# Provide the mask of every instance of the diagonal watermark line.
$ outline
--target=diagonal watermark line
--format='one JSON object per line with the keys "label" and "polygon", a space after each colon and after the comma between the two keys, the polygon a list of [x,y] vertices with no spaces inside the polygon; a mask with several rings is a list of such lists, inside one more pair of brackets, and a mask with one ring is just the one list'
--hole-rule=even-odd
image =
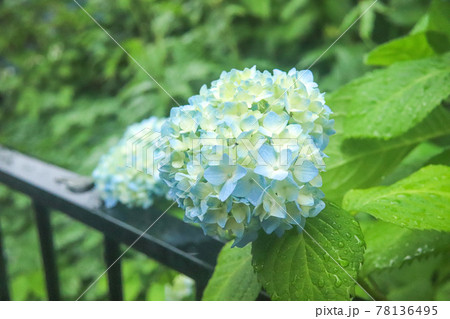
{"label": "diagonal watermark line", "polygon": [[[113,41],[117,45],[124,51],[131,60],[143,70],[145,74],[153,80],[178,106],[181,106],[149,72],[127,51],[101,26],[76,0],[73,0],[85,14],[89,16]],[[140,240],[144,235],[176,202],[174,202],[139,236],[139,237],[92,283],[89,286],[76,300],[78,301],[88,290],[92,288],[105,273],[121,259],[126,252],[134,246],[136,242]],[[293,219],[287,211],[282,208],[297,224],[339,267],[369,296],[372,300],[376,300],[340,265],[310,234],[306,230]],[[315,65],[328,50],[337,43],[348,30],[368,12],[368,10],[379,0],[375,0],[333,43],[305,70],[308,70]],[[252,178],[264,192],[273,198],[257,181]],[[276,99],[274,103],[278,101],[295,83],[295,81],[280,97]],[[194,121],[198,124],[196,120],[191,117]],[[192,186],[185,191],[187,192]]]}
{"label": "diagonal watermark line", "polygon": [[370,6],[366,8],[356,20],[339,36],[318,58],[306,69],[308,70],[318,62],[322,57],[324,55],[328,52],[330,48],[334,46],[353,26],[355,24],[365,15],[378,0],[375,0]]}
{"label": "diagonal watermark line", "polygon": [[121,48],[134,63],[149,77],[179,106],[181,106],[175,98],[169,94],[167,90],[145,69],[128,51],[123,48],[121,44],[112,37],[110,33],[105,29],[103,27],[96,19],[92,17],[92,15],[87,12],[84,7],[79,4],[76,0],[73,0],[87,16],[89,16],[94,23],[98,25],[111,39],[111,40]]}
{"label": "diagonal watermark line", "polygon": [[154,222],[129,246],[125,249],[121,255],[109,266],[107,268],[100,276],[91,283],[88,287],[76,300],[77,301],[78,301],[97,283],[100,278],[104,276],[106,272],[120,260],[137,242],[155,225],[158,220],[164,216],[167,212],[176,202],[174,201]]}
{"label": "diagonal watermark line", "polygon": [[318,246],[336,263],[348,276],[353,281],[374,301],[377,301],[366,291],[367,290],[362,287],[360,283],[349,274],[328,252],[328,251],[324,249],[322,245],[315,240],[305,229],[305,228],[298,223],[278,202],[268,193],[267,192],[253,177],[252,178],[255,182],[263,191],[265,193],[273,199],[288,216],[309,236],[314,243]]}
{"label": "diagonal watermark line", "polygon": [[[352,28],[354,24],[356,24],[372,7],[379,0],[375,0],[371,5],[364,10],[361,14],[339,37],[335,39],[327,49],[323,52],[310,64],[306,70],[302,70],[300,75],[299,78],[294,80],[293,84],[288,87],[275,101],[270,104],[274,104],[278,101],[295,85],[297,81],[302,79],[303,75],[315,65],[333,46]],[[252,123],[252,125],[256,123],[259,120],[257,120]]]}
{"label": "diagonal watermark line", "polygon": [[372,7],[379,0],[375,0],[371,5],[367,7],[355,21],[334,41],[332,42],[330,46],[315,59],[307,69],[302,72],[299,79],[295,80],[293,84],[288,87],[280,96],[280,97],[276,99],[273,103],[275,103],[289,91],[295,84],[297,80],[301,79],[306,72],[304,71],[307,71],[311,69],[330,49],[350,30]]}
{"label": "diagonal watermark line", "polygon": [[[133,241],[112,264],[108,266],[106,270],[97,277],[83,292],[75,301],[79,301],[98,281],[102,277],[107,273],[109,269],[115,265],[139,240],[169,211],[177,201],[173,201],[171,205],[153,222]],[[144,129],[135,133],[133,138],[131,136],[131,154],[135,153],[137,150],[136,140],[148,138],[152,131],[147,129]],[[184,195],[185,194],[196,184],[192,184],[184,191]],[[145,143],[144,148],[149,145],[149,141]],[[155,142],[155,138],[150,141],[151,143]],[[137,169],[133,166],[129,166],[131,167]],[[156,139],[157,142],[160,139]],[[128,143],[130,140],[128,138]]]}
{"label": "diagonal watermark line", "polygon": [[[171,96],[167,91],[137,60],[127,51],[121,46],[119,42],[115,40],[107,30],[103,28],[103,26],[85,10],[85,8],[78,3],[77,0],[73,0],[80,8],[85,14],[89,16],[92,21],[96,24],[117,44],[129,57],[134,62],[168,95],[178,106],[181,106],[176,99]],[[307,69],[302,71],[307,71],[315,65],[321,58],[325,54],[350,30],[356,22],[358,22],[372,7],[379,0],[375,0],[371,5],[364,10],[361,14],[335,41],[321,54],[314,61]],[[299,79],[294,80],[294,83],[285,90],[273,103],[275,103],[284,96],[286,92],[294,86],[297,80],[300,80],[305,72],[302,72]],[[199,126],[200,126],[198,122],[188,113],[186,114]]]}

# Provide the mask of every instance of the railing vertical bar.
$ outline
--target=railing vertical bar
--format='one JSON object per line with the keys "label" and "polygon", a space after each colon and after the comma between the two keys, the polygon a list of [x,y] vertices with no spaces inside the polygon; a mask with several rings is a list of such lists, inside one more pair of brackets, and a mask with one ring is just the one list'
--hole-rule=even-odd
{"label": "railing vertical bar", "polygon": [[120,250],[119,243],[105,236],[104,241],[104,253],[106,266],[110,267],[108,271],[109,295],[110,300],[117,301],[123,300],[122,272],[121,269],[121,261],[116,259],[120,256],[121,251]]}
{"label": "railing vertical bar", "polygon": [[195,286],[196,292],[195,297],[197,301],[201,301],[202,299],[203,293],[206,287],[206,283],[205,283],[201,281],[197,281],[195,282]]}
{"label": "railing vertical bar", "polygon": [[6,265],[6,256],[4,255],[4,251],[2,237],[1,222],[0,225],[0,300],[5,301],[6,301],[10,300],[10,296],[9,292]]}
{"label": "railing vertical bar", "polygon": [[58,273],[55,255],[53,240],[52,228],[50,218],[50,212],[48,208],[34,201],[33,204],[37,225],[41,248],[43,262],[44,266],[46,283],[48,298],[50,300],[60,300],[60,294]]}

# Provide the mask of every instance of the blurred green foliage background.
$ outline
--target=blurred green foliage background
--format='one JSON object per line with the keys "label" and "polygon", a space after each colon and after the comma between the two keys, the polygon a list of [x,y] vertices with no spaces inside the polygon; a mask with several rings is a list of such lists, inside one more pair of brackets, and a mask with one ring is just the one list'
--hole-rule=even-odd
{"label": "blurred green foliage background", "polygon": [[[127,126],[152,115],[166,116],[174,103],[72,0],[2,0],[0,6],[0,143],[82,174],[90,174],[102,154],[118,141]],[[222,70],[255,66],[259,69],[274,69],[307,68],[346,30],[373,1],[339,0],[308,1],[304,0],[166,0],[78,1],[181,105],[203,85],[217,78]],[[330,92],[372,68],[364,64],[365,54],[380,44],[408,33],[426,11],[430,1],[416,0],[380,0],[311,68],[322,91]],[[0,185],[0,213],[8,260],[13,300],[41,300],[46,298],[37,237],[29,200]],[[64,299],[76,299],[105,268],[102,257],[102,235],[57,213],[52,215]],[[155,300],[193,298],[191,293],[176,293],[186,287],[178,275],[135,252],[128,252],[124,259],[125,299]],[[86,295],[86,299],[98,300],[107,299],[107,286],[104,278]]]}

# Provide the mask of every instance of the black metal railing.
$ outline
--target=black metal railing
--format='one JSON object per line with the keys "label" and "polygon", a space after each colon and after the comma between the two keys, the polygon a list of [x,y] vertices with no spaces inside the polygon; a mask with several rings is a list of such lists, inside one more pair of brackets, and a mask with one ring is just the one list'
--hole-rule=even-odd
{"label": "black metal railing", "polygon": [[[204,235],[201,229],[188,224],[166,213],[161,217],[162,212],[155,209],[147,210],[132,210],[122,207],[107,210],[103,206],[96,190],[88,187],[79,189],[70,186],[70,181],[83,180],[80,176],[72,172],[0,146],[0,182],[17,191],[29,196],[32,200],[40,242],[41,251],[45,274],[48,300],[61,300],[60,288],[50,215],[55,210],[65,214],[103,233],[104,237],[104,257],[106,266],[111,266],[121,253],[120,244],[130,245],[134,243],[133,248],[169,267],[192,278],[196,282],[197,298],[200,299],[207,282],[212,274],[218,253],[223,245],[221,241]],[[107,271],[110,300],[123,300],[121,267],[120,260]],[[10,300],[10,295],[8,287],[7,257],[4,252],[0,219],[0,300]],[[142,234],[155,221],[149,232]],[[137,237],[142,236],[136,243]]]}

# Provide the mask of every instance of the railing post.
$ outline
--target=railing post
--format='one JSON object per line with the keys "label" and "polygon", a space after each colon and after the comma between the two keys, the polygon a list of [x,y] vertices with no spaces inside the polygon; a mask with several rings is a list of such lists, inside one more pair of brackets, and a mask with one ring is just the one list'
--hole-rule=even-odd
{"label": "railing post", "polygon": [[0,300],[5,301],[6,301],[10,300],[10,296],[9,292],[6,265],[6,258],[4,254],[4,251],[2,238],[1,221],[0,224]]}
{"label": "railing post", "polygon": [[200,301],[202,300],[203,293],[206,287],[206,283],[200,281],[196,281],[195,284],[196,293],[195,296],[195,300]]}
{"label": "railing post", "polygon": [[104,239],[104,254],[106,266],[110,267],[107,272],[108,277],[109,289],[109,296],[110,300],[117,301],[123,300],[122,274],[121,269],[121,261],[116,259],[120,257],[120,250],[119,243],[105,236]]}
{"label": "railing post", "polygon": [[48,208],[34,201],[33,204],[37,225],[40,242],[42,257],[45,273],[47,292],[49,300],[60,300],[59,279],[55,256],[55,251],[53,241],[52,228],[50,220],[50,213]]}

